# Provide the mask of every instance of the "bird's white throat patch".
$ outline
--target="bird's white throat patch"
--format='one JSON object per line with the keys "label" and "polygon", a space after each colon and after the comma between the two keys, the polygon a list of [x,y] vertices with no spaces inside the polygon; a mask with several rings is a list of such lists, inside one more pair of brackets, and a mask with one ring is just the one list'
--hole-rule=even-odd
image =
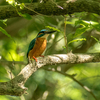
{"label": "bird's white throat patch", "polygon": [[50,35],[49,34],[45,34],[45,35],[40,38],[46,38]]}

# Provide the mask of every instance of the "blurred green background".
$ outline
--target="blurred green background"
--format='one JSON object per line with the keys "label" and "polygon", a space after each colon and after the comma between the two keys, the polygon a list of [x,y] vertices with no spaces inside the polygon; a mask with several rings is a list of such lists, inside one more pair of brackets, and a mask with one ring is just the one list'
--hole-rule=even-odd
{"label": "blurred green background", "polygon": [[[100,64],[98,63],[86,63],[84,64],[66,64],[54,65],[46,66],[37,70],[27,81],[25,85],[28,89],[28,94],[25,94],[19,97],[13,96],[0,96],[0,100],[94,100],[93,96],[92,96],[77,83],[70,78],[63,75],[59,73],[51,71],[46,71],[49,69],[58,70],[65,73],[70,74],[76,74],[75,78],[80,82],[91,89],[97,98],[100,100]],[[60,30],[62,32],[57,32],[49,36],[48,39],[47,48],[44,54],[44,55],[61,54],[65,54],[67,53],[65,48],[63,47],[65,46],[64,39],[64,32],[64,24],[65,20],[64,16],[42,16],[38,15],[36,16],[32,16],[32,17],[31,21],[21,17],[19,18],[11,18],[7,20],[7,26],[0,22],[0,26],[4,28],[11,36],[14,39],[12,40],[5,35],[1,32],[0,33],[0,82],[5,82],[10,80],[11,76],[10,72],[12,72],[12,76],[15,77],[27,63],[27,59],[26,55],[29,44],[32,39],[36,37],[37,33],[42,29],[46,28],[46,26],[54,27]],[[71,43],[68,46],[68,50],[73,52],[74,53],[99,53],[100,51],[100,43],[95,40],[95,39],[90,36],[92,36],[99,40],[100,40],[100,32],[93,28],[92,30],[91,28],[83,33],[81,36],[77,37],[78,39],[83,38],[87,39],[85,40],[87,41],[79,41]],[[76,29],[81,28],[81,25],[75,25],[75,22],[80,19],[80,20],[93,21],[100,23],[100,17],[99,15],[84,12],[80,13],[76,13],[71,15],[72,16],[71,18],[68,14],[66,18],[67,18],[66,33],[68,41],[69,42],[73,40],[73,38],[72,38],[75,33]],[[0,5],[7,5],[8,3],[4,0],[0,0]],[[21,2],[27,3],[31,2],[31,0],[18,0]],[[39,2],[39,0],[33,0],[33,2]],[[61,0],[57,0],[58,3]],[[72,23],[67,23],[70,22]],[[10,62],[13,61],[15,62]]]}

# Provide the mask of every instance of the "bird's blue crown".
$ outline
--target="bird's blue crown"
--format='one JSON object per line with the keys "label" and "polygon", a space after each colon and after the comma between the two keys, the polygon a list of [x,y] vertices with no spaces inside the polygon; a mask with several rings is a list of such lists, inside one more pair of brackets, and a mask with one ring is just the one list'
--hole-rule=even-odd
{"label": "bird's blue crown", "polygon": [[46,29],[43,29],[38,33],[37,37],[41,37],[45,35],[46,34],[40,34],[45,32],[49,30]]}
{"label": "bird's blue crown", "polygon": [[38,33],[44,33],[45,31],[49,31],[47,29],[43,29]]}

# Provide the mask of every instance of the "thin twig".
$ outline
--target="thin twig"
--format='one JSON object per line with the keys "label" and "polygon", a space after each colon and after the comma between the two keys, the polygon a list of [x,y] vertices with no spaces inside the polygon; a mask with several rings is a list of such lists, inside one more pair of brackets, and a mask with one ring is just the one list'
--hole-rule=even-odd
{"label": "thin twig", "polygon": [[67,42],[66,29],[66,15],[65,18],[65,23],[64,30],[64,34],[65,46],[68,54],[68,47]]}
{"label": "thin twig", "polygon": [[95,100],[98,100],[94,94],[91,90],[92,89],[90,89],[86,86],[84,85],[76,79],[71,75],[67,74],[63,72],[55,70],[57,71],[54,72],[57,72],[66,76],[67,76],[73,80],[77,83],[82,87],[93,96]]}
{"label": "thin twig", "polygon": [[53,43],[49,48],[48,46],[45,52],[45,54],[46,54],[48,50],[52,49],[53,47],[54,46],[61,40],[65,37],[61,37],[61,38],[54,42]]}
{"label": "thin twig", "polygon": [[[27,7],[26,5],[23,5],[24,7],[33,12],[37,14],[38,15],[45,16],[47,15],[44,15],[40,13],[39,13],[32,9]],[[21,4],[18,0],[16,0],[17,2]],[[32,3],[32,2],[31,1],[31,3]]]}
{"label": "thin twig", "polygon": [[24,65],[28,64],[23,61],[12,61],[0,60],[0,64],[13,64],[11,63],[16,64],[20,64]]}

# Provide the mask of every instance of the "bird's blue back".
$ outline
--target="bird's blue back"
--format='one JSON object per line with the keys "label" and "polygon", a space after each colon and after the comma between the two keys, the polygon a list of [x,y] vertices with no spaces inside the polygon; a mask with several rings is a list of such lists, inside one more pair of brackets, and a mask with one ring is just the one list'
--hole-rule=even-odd
{"label": "bird's blue back", "polygon": [[33,48],[35,44],[36,38],[38,38],[38,35],[39,37],[43,36],[43,34],[39,35],[39,34],[40,33],[44,33],[44,31],[49,31],[45,29],[42,29],[38,34],[37,37],[30,42],[29,47],[27,52],[27,56],[28,58],[29,51],[33,49],[31,48]]}
{"label": "bird's blue back", "polygon": [[29,51],[33,49],[31,48],[33,48],[35,44],[36,38],[34,39],[30,42],[29,47],[27,52],[27,56],[28,58]]}

